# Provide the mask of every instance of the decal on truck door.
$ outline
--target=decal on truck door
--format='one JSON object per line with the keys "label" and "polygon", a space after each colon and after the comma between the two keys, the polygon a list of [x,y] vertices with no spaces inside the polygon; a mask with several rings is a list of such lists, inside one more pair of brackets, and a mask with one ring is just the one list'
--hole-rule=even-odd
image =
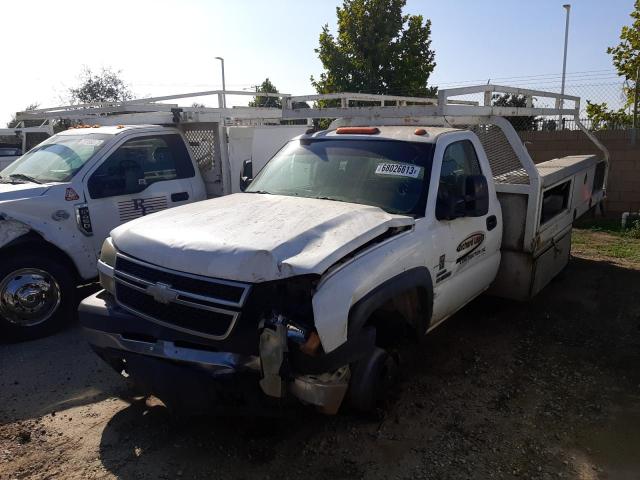
{"label": "decal on truck door", "polygon": [[163,210],[167,208],[167,200],[165,196],[158,197],[140,198],[122,201],[118,202],[118,209],[121,222],[126,222],[143,216]]}
{"label": "decal on truck door", "polygon": [[456,263],[462,264],[474,257],[483,253],[484,253],[485,249],[478,250],[483,243],[486,235],[482,232],[477,232],[470,235],[460,242],[456,249],[460,256],[456,259]]}

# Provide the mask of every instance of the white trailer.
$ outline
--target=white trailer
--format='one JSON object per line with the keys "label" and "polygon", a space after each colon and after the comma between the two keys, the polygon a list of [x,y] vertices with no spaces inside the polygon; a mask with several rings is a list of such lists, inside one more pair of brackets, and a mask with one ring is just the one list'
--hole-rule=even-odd
{"label": "white trailer", "polygon": [[24,143],[28,132],[51,131],[53,122],[67,121],[75,126],[49,138],[0,171],[0,334],[32,339],[52,331],[74,315],[75,285],[97,278],[96,263],[102,243],[112,229],[130,220],[169,208],[240,191],[240,172],[250,177],[252,161],[261,165],[291,138],[305,132],[306,125],[279,125],[282,112],[278,109],[238,107],[234,108],[211,108],[162,103],[192,97],[234,95],[253,96],[257,93],[208,91],[111,103],[72,105],[18,112],[17,119],[26,122],[47,122],[40,128],[20,129]]}
{"label": "white trailer", "polygon": [[[582,129],[603,154],[577,155],[535,165],[507,117],[571,115],[578,121],[579,98],[565,95],[493,85],[441,90],[436,100],[343,93],[284,98],[282,119],[336,118],[327,131],[310,132],[291,140],[241,193],[175,209],[116,228],[105,242],[99,263],[100,279],[104,290],[82,301],[79,314],[91,346],[117,371],[169,403],[209,408],[224,399],[222,378],[251,376],[267,397],[293,397],[333,414],[346,397],[354,408],[374,409],[395,362],[388,352],[406,333],[419,337],[429,332],[486,290],[510,298],[529,299],[542,288],[568,263],[572,222],[604,199],[609,152],[587,131]],[[525,96],[527,108],[493,107],[492,96],[498,92]],[[336,107],[293,109],[298,101],[336,102]],[[533,108],[533,97],[557,102],[554,107]],[[478,102],[459,98],[468,94],[482,97]]]}

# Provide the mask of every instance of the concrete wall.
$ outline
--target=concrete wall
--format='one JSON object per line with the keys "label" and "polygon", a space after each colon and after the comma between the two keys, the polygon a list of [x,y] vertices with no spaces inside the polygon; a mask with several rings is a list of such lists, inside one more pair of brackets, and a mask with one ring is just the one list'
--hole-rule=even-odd
{"label": "concrete wall", "polygon": [[[630,129],[629,130],[611,131],[596,132],[596,136],[603,142],[610,152],[611,163],[608,181],[606,206],[607,214],[613,216],[626,211],[640,211],[640,131],[636,145],[632,145]],[[554,158],[575,154],[600,153],[582,132],[578,131],[536,132],[520,132],[520,135],[533,159],[537,163]]]}

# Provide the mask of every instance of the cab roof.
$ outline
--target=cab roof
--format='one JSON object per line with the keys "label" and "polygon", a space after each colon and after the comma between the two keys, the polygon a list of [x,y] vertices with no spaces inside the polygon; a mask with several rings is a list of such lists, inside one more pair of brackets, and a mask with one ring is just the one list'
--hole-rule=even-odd
{"label": "cab roof", "polygon": [[[331,130],[327,130],[303,135],[299,138],[319,138],[354,139],[359,139],[394,140],[427,143],[434,143],[440,135],[453,132],[462,131],[462,129],[438,127],[422,127],[418,125],[406,126],[386,126],[370,125],[372,126],[354,127],[339,127]],[[376,133],[349,133],[355,131],[352,129],[377,129]],[[420,130],[420,134],[416,133]]]}

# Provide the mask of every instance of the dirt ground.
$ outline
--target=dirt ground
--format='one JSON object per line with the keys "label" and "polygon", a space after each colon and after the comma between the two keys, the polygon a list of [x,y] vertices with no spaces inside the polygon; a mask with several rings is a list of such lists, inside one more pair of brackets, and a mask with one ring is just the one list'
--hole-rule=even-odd
{"label": "dirt ground", "polygon": [[466,479],[516,478],[640,479],[640,264],[599,256],[590,249],[577,249],[567,269],[533,302],[521,304],[485,297],[478,299],[431,334],[423,345],[404,352],[405,372],[395,398],[384,416],[374,422],[345,413],[329,418],[303,408],[283,418],[232,417],[179,419],[171,415],[154,399],[119,400],[128,394],[124,382],[88,349],[77,326],[50,338],[22,344],[0,345],[0,479],[28,478],[217,479],[274,479],[289,478],[326,479],[356,478],[377,479]]}

